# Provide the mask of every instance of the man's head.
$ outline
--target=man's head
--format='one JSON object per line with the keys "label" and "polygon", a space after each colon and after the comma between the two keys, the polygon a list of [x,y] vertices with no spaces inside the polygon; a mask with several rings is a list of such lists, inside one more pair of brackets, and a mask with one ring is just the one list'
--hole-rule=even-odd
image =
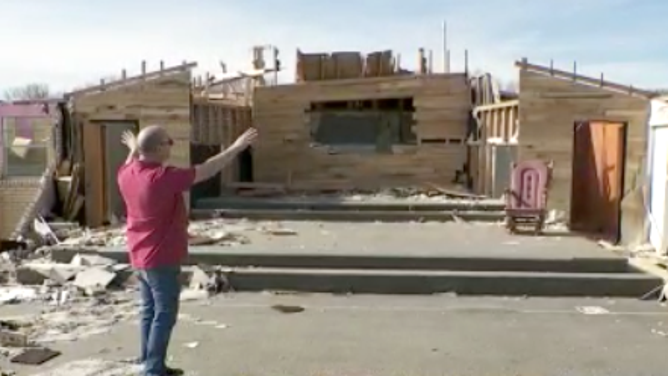
{"label": "man's head", "polygon": [[137,145],[140,156],[146,159],[162,163],[168,160],[170,156],[171,146],[173,145],[173,141],[169,136],[165,129],[157,125],[153,125],[144,128],[140,131],[137,137]]}

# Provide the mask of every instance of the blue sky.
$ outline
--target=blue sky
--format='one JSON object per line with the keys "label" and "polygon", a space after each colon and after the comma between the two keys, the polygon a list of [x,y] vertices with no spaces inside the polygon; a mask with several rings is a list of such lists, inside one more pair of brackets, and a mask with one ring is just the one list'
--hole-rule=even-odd
{"label": "blue sky", "polygon": [[365,51],[392,49],[401,53],[402,66],[413,69],[417,62],[417,48],[422,47],[434,50],[436,71],[442,68],[442,21],[447,20],[453,70],[463,70],[464,50],[468,48],[470,69],[490,71],[504,81],[514,80],[517,75],[513,62],[525,56],[531,62],[547,65],[552,58],[557,68],[572,69],[573,61],[578,60],[578,71],[598,77],[602,71],[608,79],[647,88],[668,88],[668,33],[665,26],[668,2],[656,0],[384,0],[188,0],[95,0],[67,0],[58,2],[51,0],[0,0],[0,90],[31,82],[49,83],[54,90],[66,90],[97,82],[100,78],[118,75],[122,69],[138,73],[141,59],[146,59],[150,68],[156,68],[162,59],[170,66],[186,59],[199,62],[198,72],[210,71],[220,74],[219,61],[224,60],[230,70],[248,69],[250,65],[252,44],[272,44],[279,47],[285,71],[281,78],[288,80],[294,76],[294,51],[315,52],[340,50]]}

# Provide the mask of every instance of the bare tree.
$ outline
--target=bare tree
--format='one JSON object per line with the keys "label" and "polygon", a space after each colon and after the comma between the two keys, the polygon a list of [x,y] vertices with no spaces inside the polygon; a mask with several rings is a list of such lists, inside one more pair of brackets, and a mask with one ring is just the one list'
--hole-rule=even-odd
{"label": "bare tree", "polygon": [[32,83],[24,86],[12,88],[5,91],[4,95],[5,99],[9,101],[24,100],[35,100],[46,99],[50,97],[50,90],[48,84],[38,83]]}

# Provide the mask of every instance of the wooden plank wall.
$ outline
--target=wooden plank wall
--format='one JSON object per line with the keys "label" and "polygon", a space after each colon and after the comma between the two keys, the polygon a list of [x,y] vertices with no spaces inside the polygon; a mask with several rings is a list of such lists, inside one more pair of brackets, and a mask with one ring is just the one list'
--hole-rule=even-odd
{"label": "wooden plank wall", "polygon": [[[642,221],[643,211],[642,197],[631,197],[627,194],[635,192],[638,184],[642,182],[643,165],[647,142],[647,122],[649,99],[610,90],[527,70],[520,69],[520,103],[519,112],[521,133],[520,137],[519,160],[541,159],[554,161],[553,181],[548,200],[549,207],[569,213],[571,192],[573,153],[573,131],[574,123],[579,120],[607,120],[628,122],[625,170],[625,189],[627,193],[622,204],[622,217],[634,217]],[[640,232],[640,222],[633,225]]]}
{"label": "wooden plank wall", "polygon": [[[195,144],[227,147],[233,143],[236,138],[249,128],[252,124],[252,112],[251,107],[220,102],[203,98],[197,98],[193,100],[192,111],[192,131],[191,142]],[[233,163],[221,173],[222,184],[233,183],[237,181],[238,173],[238,165]]]}
{"label": "wooden plank wall", "polygon": [[[190,140],[191,136],[190,115],[190,95],[191,75],[189,70],[168,73],[150,80],[135,82],[125,86],[121,86],[105,91],[76,95],[72,98],[73,106],[73,118],[77,126],[83,127],[84,140],[91,138],[92,123],[99,121],[128,120],[137,121],[141,128],[151,125],[160,125],[166,128],[175,143],[172,149],[170,164],[181,167],[190,166]],[[90,225],[98,226],[102,214],[97,212],[103,207],[104,197],[100,197],[98,189],[88,189],[103,180],[102,172],[89,168],[89,162],[97,157],[91,157],[91,149],[85,147],[88,142],[84,141],[84,160],[87,160],[85,172],[86,178],[86,215]],[[106,184],[116,184],[108,181]]]}
{"label": "wooden plank wall", "polygon": [[395,58],[391,50],[372,52],[365,56],[359,52],[308,53],[303,53],[297,49],[296,66],[296,82],[348,79],[371,77],[391,76],[395,75],[398,67]]}
{"label": "wooden plank wall", "polygon": [[[261,135],[254,149],[255,180],[261,182],[302,185],[325,189],[333,186],[375,189],[394,186],[413,186],[431,182],[446,185],[453,180],[456,170],[461,169],[466,160],[466,131],[471,109],[470,93],[465,74],[449,74],[426,76],[401,76],[325,81],[257,88],[254,95],[253,120]],[[312,147],[306,111],[312,101],[338,101],[392,98],[413,96],[416,109],[414,129],[418,139],[418,145],[394,146],[394,154],[357,153],[351,152],[331,154],[327,148]],[[428,139],[440,139],[442,143],[423,143]],[[453,143],[447,144],[448,140],[461,140],[458,144]]]}

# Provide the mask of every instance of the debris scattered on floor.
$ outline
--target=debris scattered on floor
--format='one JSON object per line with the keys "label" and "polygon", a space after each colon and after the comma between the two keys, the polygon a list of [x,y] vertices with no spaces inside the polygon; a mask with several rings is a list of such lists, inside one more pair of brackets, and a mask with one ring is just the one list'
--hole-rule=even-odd
{"label": "debris scattered on floor", "polygon": [[652,334],[654,334],[663,337],[668,337],[668,333],[667,332],[655,329],[653,329],[651,330]]}
{"label": "debris scattered on floor", "polygon": [[28,287],[20,286],[6,286],[4,287],[0,287],[0,305],[7,304],[12,304],[31,301],[36,299],[38,295],[36,289]]}
{"label": "debris scattered on floor", "polygon": [[579,306],[575,309],[579,312],[588,315],[601,315],[608,314],[611,312],[610,311],[603,307],[597,306]]}
{"label": "debris scattered on floor", "polygon": [[11,358],[10,362],[19,364],[32,365],[40,365],[61,355],[61,353],[57,351],[52,350],[48,348],[30,348],[25,350],[19,354]]}
{"label": "debris scattered on floor", "polygon": [[196,348],[200,345],[199,344],[198,342],[190,342],[183,345],[186,347],[192,349]]}
{"label": "debris scattered on floor", "polygon": [[295,313],[299,313],[305,311],[305,308],[304,308],[300,306],[282,305],[278,304],[280,305],[273,305],[271,308],[282,313],[291,314]]}
{"label": "debris scattered on floor", "polygon": [[297,232],[294,230],[286,228],[277,228],[269,229],[265,228],[264,230],[263,228],[263,232],[273,235],[281,236],[288,235],[297,235]]}
{"label": "debris scattered on floor", "polygon": [[215,294],[231,291],[233,290],[228,278],[220,268],[204,265],[200,265],[191,268],[190,278],[188,282],[188,287],[182,290],[180,297],[180,301],[189,301],[205,299]]}
{"label": "debris scattered on floor", "polygon": [[86,359],[80,360],[72,361],[33,376],[88,376],[92,375],[109,376],[120,376],[137,375],[142,372],[142,366],[139,364],[134,364],[127,362],[103,360],[101,359]]}

